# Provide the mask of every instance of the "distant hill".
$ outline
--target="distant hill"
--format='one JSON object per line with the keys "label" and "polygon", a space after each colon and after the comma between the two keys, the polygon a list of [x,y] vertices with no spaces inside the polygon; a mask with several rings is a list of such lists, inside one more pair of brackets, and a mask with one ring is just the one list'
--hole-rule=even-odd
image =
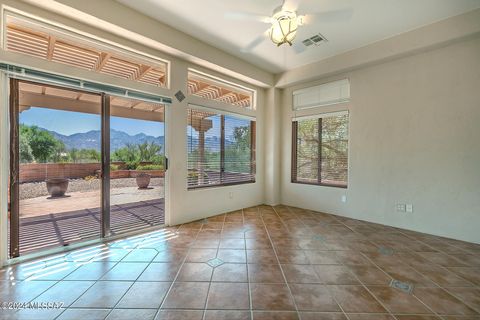
{"label": "distant hill", "polygon": [[[97,130],[94,130],[83,133],[77,133],[70,135],[65,135],[52,131],[40,128],[49,132],[57,139],[63,142],[68,150],[75,148],[76,149],[94,149],[100,152],[101,146],[101,131]],[[144,134],[129,135],[128,133],[122,131],[111,129],[110,134],[111,145],[110,147],[112,152],[125,146],[128,144],[141,144],[146,142],[150,143],[153,142],[161,146],[164,151],[165,137],[163,136],[156,137]],[[206,149],[212,152],[218,152],[220,149],[220,137],[214,136],[207,136],[205,140]],[[187,140],[188,147],[196,148],[198,145],[198,138],[189,136],[188,135]],[[226,140],[226,146],[233,145],[232,141]]]}

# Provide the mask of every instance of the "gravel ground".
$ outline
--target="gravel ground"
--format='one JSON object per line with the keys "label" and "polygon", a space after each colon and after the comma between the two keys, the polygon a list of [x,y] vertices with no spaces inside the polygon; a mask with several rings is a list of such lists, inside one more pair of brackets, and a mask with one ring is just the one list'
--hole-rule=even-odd
{"label": "gravel ground", "polygon": [[[46,186],[46,182],[35,182],[31,183],[24,183],[20,184],[20,200],[34,198],[42,196],[49,196]],[[89,180],[89,181],[82,179],[71,179],[69,183],[67,194],[71,192],[92,191],[96,190],[100,190],[100,180],[98,179]],[[110,181],[111,188],[136,187],[136,183],[135,178],[123,178],[121,179],[114,179]],[[164,186],[164,178],[152,178],[149,186]]]}

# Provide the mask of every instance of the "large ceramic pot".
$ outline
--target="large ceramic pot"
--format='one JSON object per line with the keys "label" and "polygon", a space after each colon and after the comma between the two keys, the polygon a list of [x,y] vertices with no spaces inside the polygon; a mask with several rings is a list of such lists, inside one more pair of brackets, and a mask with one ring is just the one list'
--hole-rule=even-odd
{"label": "large ceramic pot", "polygon": [[53,197],[59,197],[64,196],[68,188],[69,182],[70,181],[66,178],[54,178],[46,180],[47,189],[49,194]]}
{"label": "large ceramic pot", "polygon": [[136,182],[139,189],[144,189],[148,188],[150,182],[151,176],[150,174],[142,173],[141,173],[136,176]]}

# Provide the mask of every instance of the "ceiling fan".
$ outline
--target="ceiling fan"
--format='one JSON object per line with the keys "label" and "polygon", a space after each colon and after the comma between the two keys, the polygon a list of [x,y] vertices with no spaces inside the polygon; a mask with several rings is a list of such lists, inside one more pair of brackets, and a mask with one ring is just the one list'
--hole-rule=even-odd
{"label": "ceiling fan", "polygon": [[265,23],[271,25],[264,33],[260,35],[245,47],[241,50],[248,53],[268,38],[278,47],[285,44],[293,47],[298,54],[306,48],[294,42],[300,26],[310,23],[314,20],[318,19],[333,20],[339,20],[350,17],[352,13],[352,9],[346,9],[327,11],[303,15],[297,12],[301,0],[284,0],[281,5],[274,9],[272,16],[264,16],[255,14],[239,12],[232,12],[225,15],[229,19],[253,20]]}

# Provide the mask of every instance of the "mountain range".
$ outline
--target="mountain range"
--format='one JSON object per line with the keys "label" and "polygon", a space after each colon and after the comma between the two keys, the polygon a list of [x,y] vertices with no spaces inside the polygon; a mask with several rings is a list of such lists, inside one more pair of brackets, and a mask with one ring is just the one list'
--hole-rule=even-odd
{"label": "mountain range", "polygon": [[[94,130],[82,133],[77,133],[70,135],[64,135],[54,131],[43,129],[49,132],[57,139],[63,142],[68,150],[75,148],[76,149],[94,149],[100,152],[101,148],[101,130]],[[130,135],[123,131],[111,129],[110,132],[110,139],[111,143],[110,148],[112,152],[116,150],[124,147],[128,144],[141,144],[146,142],[151,143],[155,143],[162,146],[162,150],[164,150],[165,140],[165,136],[160,136],[156,137],[148,135],[142,133],[134,135]],[[218,152],[220,149],[220,137],[214,136],[207,136],[205,139],[206,149],[212,152]],[[189,149],[192,147],[195,149],[198,144],[198,138],[189,136],[187,141]],[[228,140],[226,142],[227,146],[234,143]]]}

